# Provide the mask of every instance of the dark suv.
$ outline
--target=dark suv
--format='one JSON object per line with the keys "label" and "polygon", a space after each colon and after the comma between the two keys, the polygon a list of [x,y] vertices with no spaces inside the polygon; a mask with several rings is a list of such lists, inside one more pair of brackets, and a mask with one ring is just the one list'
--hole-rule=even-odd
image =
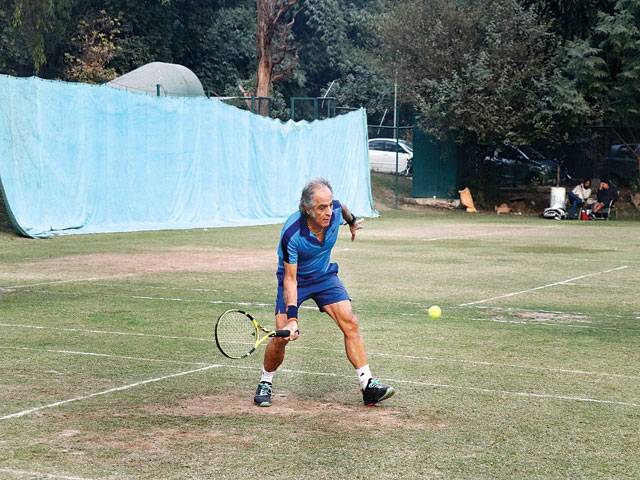
{"label": "dark suv", "polygon": [[640,144],[619,144],[611,146],[608,154],[605,158],[605,173],[617,186],[628,186],[634,181],[638,179],[639,171],[638,159],[640,156]]}
{"label": "dark suv", "polygon": [[558,166],[560,168],[560,180],[563,185],[569,183],[573,180],[565,168],[557,160],[546,157],[531,147],[519,146],[506,142],[505,144],[497,146],[490,155],[486,156],[485,160],[495,173],[501,186],[542,185],[551,185],[556,183]]}

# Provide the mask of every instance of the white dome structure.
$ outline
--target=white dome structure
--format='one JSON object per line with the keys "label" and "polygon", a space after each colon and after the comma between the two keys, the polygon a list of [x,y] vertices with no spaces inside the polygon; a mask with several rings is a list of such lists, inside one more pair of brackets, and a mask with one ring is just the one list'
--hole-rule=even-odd
{"label": "white dome structure", "polygon": [[161,62],[153,62],[142,66],[107,83],[111,87],[127,90],[140,92],[144,92],[155,95],[168,96],[204,96],[205,92],[199,79],[190,69],[181,65]]}

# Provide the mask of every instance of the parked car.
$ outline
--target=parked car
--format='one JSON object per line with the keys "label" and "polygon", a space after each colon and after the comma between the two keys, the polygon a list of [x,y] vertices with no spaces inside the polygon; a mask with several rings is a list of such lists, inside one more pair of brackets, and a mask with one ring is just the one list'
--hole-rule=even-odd
{"label": "parked car", "polygon": [[410,175],[412,172],[412,167],[413,149],[412,144],[403,140],[398,140],[386,138],[375,138],[370,140],[368,145],[371,170],[377,172],[396,173],[396,153],[397,151],[398,165],[397,171],[402,175]]}
{"label": "parked car", "polygon": [[605,174],[612,180],[615,185],[622,186],[627,186],[637,179],[639,175],[638,157],[640,157],[640,144],[617,144],[610,147],[608,155],[605,158]]}
{"label": "parked car", "polygon": [[520,146],[505,142],[505,144],[497,146],[485,159],[494,170],[498,179],[498,183],[503,186],[536,185],[552,185],[556,183],[558,167],[560,169],[560,184],[570,184],[573,180],[568,171],[558,160],[546,157],[536,150],[530,147]]}

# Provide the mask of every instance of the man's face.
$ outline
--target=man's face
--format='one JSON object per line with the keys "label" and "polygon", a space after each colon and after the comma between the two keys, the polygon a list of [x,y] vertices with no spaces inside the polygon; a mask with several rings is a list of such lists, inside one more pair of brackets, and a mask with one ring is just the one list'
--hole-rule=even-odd
{"label": "man's face", "polygon": [[587,188],[591,188],[591,182],[592,181],[588,180],[584,182],[584,187]]}
{"label": "man's face", "polygon": [[609,188],[609,184],[605,182],[602,182],[600,186],[600,188],[605,190]]}
{"label": "man's face", "polygon": [[313,205],[308,214],[314,221],[317,224],[324,228],[328,227],[331,221],[332,213],[332,203],[333,199],[331,191],[328,188],[321,186],[315,189],[313,193]]}

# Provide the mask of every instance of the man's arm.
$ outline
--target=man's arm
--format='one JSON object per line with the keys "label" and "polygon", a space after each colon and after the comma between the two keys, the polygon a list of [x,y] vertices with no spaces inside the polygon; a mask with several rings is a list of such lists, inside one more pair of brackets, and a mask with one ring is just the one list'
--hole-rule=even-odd
{"label": "man's arm", "polygon": [[283,329],[291,331],[290,339],[295,340],[299,335],[298,329],[297,296],[297,264],[291,264],[284,262],[284,268],[283,291],[287,315],[287,324]]}
{"label": "man's arm", "polygon": [[357,230],[362,229],[363,219],[358,218],[350,212],[347,206],[343,204],[341,204],[342,213],[342,217],[349,226],[351,233],[351,240],[354,242]]}

